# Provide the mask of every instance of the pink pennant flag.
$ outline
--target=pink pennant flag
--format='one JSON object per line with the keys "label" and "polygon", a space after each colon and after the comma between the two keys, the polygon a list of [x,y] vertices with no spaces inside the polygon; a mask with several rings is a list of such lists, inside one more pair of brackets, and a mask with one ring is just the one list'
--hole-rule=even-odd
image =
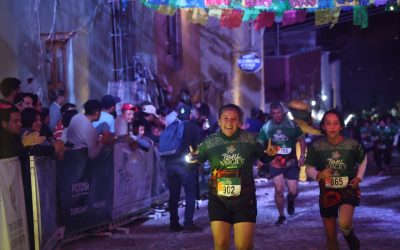
{"label": "pink pennant flag", "polygon": [[290,25],[304,21],[307,13],[303,10],[287,10],[289,11],[285,11],[283,14],[282,24],[283,26]]}
{"label": "pink pennant flag", "polygon": [[227,5],[229,4],[229,0],[205,0],[205,5],[208,6],[214,6]]}
{"label": "pink pennant flag", "polygon": [[254,22],[254,27],[256,31],[260,30],[261,28],[268,27],[272,27],[274,22],[275,14],[274,12],[264,12],[259,14]]}
{"label": "pink pennant flag", "polygon": [[221,27],[234,28],[240,27],[240,26],[242,22],[243,11],[239,10],[224,9],[221,16],[220,25]]}
{"label": "pink pennant flag", "polygon": [[318,3],[317,0],[289,0],[290,4],[293,8],[314,8],[318,7]]}
{"label": "pink pennant flag", "polygon": [[245,0],[244,3],[245,6],[243,7],[269,7],[271,5],[272,1],[273,0]]}

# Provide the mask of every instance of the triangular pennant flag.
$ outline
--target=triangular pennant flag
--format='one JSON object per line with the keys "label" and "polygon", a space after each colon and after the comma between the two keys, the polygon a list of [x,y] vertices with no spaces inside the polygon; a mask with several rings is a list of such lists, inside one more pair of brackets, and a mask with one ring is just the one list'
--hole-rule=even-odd
{"label": "triangular pennant flag", "polygon": [[274,23],[275,13],[273,12],[263,12],[259,14],[254,23],[254,27],[256,31],[260,30],[261,28],[268,27],[272,27],[273,23]]}
{"label": "triangular pennant flag", "polygon": [[149,0],[141,0],[142,4],[147,7],[153,9],[158,9],[159,7],[160,6],[155,4],[151,4],[150,5]]}
{"label": "triangular pennant flag", "polygon": [[221,18],[222,14],[222,10],[220,9],[210,9],[208,13],[208,16],[211,17],[215,17],[219,19]]}
{"label": "triangular pennant flag", "polygon": [[337,23],[340,15],[340,8],[336,8],[332,9],[317,9],[315,13],[315,25],[323,25],[331,23],[331,28]]}
{"label": "triangular pennant flag", "polygon": [[353,9],[353,24],[362,28],[367,28],[369,24],[368,21],[368,16],[367,7],[365,6],[354,6]]}
{"label": "triangular pennant flag", "polygon": [[290,25],[296,23],[296,10],[288,10],[283,13],[282,20],[282,26]]}
{"label": "triangular pennant flag", "polygon": [[330,13],[330,9],[317,9],[315,12],[315,25],[324,25],[330,23],[331,19]]}
{"label": "triangular pennant flag", "polygon": [[272,1],[273,0],[244,0],[244,7],[265,7],[265,8],[270,6]]}
{"label": "triangular pennant flag", "polygon": [[221,16],[220,25],[221,27],[234,28],[240,27],[242,20],[243,11],[240,10],[236,10],[224,9]]}
{"label": "triangular pennant flag", "polygon": [[157,11],[159,13],[165,15],[173,16],[175,14],[176,10],[176,9],[166,5],[160,5],[160,6]]}
{"label": "triangular pennant flag", "polygon": [[286,10],[290,10],[291,8],[290,4],[288,0],[283,1],[279,0],[273,0],[270,7],[270,11],[271,11],[275,12],[275,16],[277,16],[281,17]]}
{"label": "triangular pennant flag", "polygon": [[241,9],[242,7],[242,0],[231,0],[229,4],[229,8],[236,9]]}
{"label": "triangular pennant flag", "polygon": [[254,9],[246,9],[244,12],[242,21],[247,21],[256,19],[260,12],[260,10]]}
{"label": "triangular pennant flag", "polygon": [[284,26],[293,24],[301,22],[304,22],[307,12],[303,10],[287,10],[289,11],[285,11],[283,15],[282,24]]}
{"label": "triangular pennant flag", "polygon": [[340,8],[335,8],[330,10],[331,16],[331,24],[330,28],[331,28],[335,25],[336,25],[339,20],[339,18],[341,10]]}
{"label": "triangular pennant flag", "polygon": [[303,10],[297,10],[296,15],[296,23],[300,23],[305,21],[307,15],[307,11]]}
{"label": "triangular pennant flag", "polygon": [[318,9],[325,9],[334,8],[334,1],[330,0],[318,0]]}
{"label": "triangular pennant flag", "polygon": [[355,6],[359,5],[359,1],[357,0],[336,0],[334,1],[335,3],[335,7],[354,6]]}
{"label": "triangular pennant flag", "polygon": [[206,0],[204,1],[206,6],[215,6],[219,7],[228,6],[229,4],[229,0]]}
{"label": "triangular pennant flag", "polygon": [[289,0],[291,6],[296,9],[301,8],[317,8],[318,6],[318,1],[316,0]]}
{"label": "triangular pennant flag", "polygon": [[205,9],[199,8],[195,8],[193,9],[189,9],[188,11],[187,18],[189,22],[196,24],[206,25],[208,18],[207,11],[206,13]]}
{"label": "triangular pennant flag", "polygon": [[176,1],[175,3],[176,7],[183,8],[205,8],[204,1],[205,0],[174,0]]}

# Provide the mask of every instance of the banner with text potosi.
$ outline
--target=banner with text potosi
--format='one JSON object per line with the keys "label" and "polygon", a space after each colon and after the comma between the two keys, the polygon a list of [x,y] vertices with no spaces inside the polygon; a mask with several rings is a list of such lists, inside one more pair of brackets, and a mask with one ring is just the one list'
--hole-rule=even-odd
{"label": "banner with text potosi", "polygon": [[24,250],[29,249],[29,240],[25,207],[24,192],[22,181],[21,169],[20,162],[18,157],[12,157],[14,158],[2,159],[0,161],[0,249],[7,250]]}

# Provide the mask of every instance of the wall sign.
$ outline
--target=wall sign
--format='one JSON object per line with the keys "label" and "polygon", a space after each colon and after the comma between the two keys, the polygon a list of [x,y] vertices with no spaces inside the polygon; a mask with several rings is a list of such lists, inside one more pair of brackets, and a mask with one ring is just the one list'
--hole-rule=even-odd
{"label": "wall sign", "polygon": [[251,53],[245,53],[240,56],[237,60],[237,65],[239,68],[241,70],[247,73],[255,73],[259,71],[261,69],[262,65],[262,61],[258,54],[254,52],[249,52]]}

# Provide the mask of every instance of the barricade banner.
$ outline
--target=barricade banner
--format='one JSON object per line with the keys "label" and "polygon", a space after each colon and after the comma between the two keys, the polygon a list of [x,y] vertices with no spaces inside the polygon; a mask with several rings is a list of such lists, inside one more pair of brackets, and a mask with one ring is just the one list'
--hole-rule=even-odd
{"label": "barricade banner", "polygon": [[0,249],[8,250],[10,249],[17,250],[21,249],[22,250],[29,249],[27,222],[26,218],[24,194],[22,182],[21,169],[20,162],[18,157],[12,157],[14,158],[2,159],[0,161]]}
{"label": "barricade banner", "polygon": [[92,160],[88,159],[87,153],[86,149],[72,150],[66,151],[63,161],[57,161],[57,186],[59,193],[63,220],[66,234],[91,228],[111,221],[113,189],[113,147],[105,147],[96,158]]}
{"label": "barricade banner", "polygon": [[160,203],[164,202],[168,200],[168,193],[167,178],[167,174],[165,166],[165,162],[161,158],[159,155],[159,152],[157,147],[153,147],[151,152],[153,157],[151,163],[149,162],[153,167],[152,190],[152,203]]}
{"label": "barricade banner", "polygon": [[118,143],[114,145],[114,185],[113,210],[112,217],[115,219],[136,213],[142,210],[147,209],[151,206],[152,199],[152,178],[154,170],[153,157],[153,146],[146,152],[138,148],[132,150],[127,143]]}
{"label": "barricade banner", "polygon": [[31,176],[37,180],[31,182],[36,184],[36,190],[32,189],[32,193],[36,195],[38,203],[33,205],[33,210],[37,212],[40,222],[39,234],[40,238],[40,249],[54,249],[62,236],[59,233],[57,223],[57,213],[56,190],[56,161],[48,157],[34,157],[34,169],[31,165]]}

